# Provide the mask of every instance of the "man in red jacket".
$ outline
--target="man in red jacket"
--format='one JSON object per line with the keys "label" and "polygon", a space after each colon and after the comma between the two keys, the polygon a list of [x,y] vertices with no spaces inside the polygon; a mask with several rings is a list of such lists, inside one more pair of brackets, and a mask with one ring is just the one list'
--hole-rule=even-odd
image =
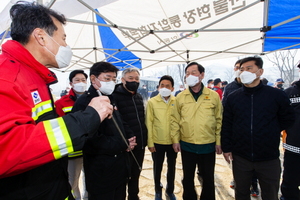
{"label": "man in red jacket", "polygon": [[215,91],[219,94],[220,98],[221,101],[222,99],[223,90],[221,89],[222,85],[222,82],[220,78],[216,78],[214,81],[214,87],[211,89]]}
{"label": "man in red jacket", "polygon": [[68,94],[63,96],[58,100],[55,103],[55,109],[56,111],[59,116],[63,116],[70,112],[71,112],[73,106],[77,98],[86,91],[87,85],[87,79],[88,77],[86,73],[82,70],[75,70],[71,72],[69,76],[69,83],[71,86],[71,88]]}
{"label": "man in red jacket", "polygon": [[[71,112],[73,106],[76,100],[86,91],[87,83],[87,74],[82,70],[75,70],[70,73],[69,78],[71,88],[68,94],[63,96],[55,102],[55,110],[59,116],[63,116]],[[83,199],[87,199],[87,193],[85,187],[84,174],[83,177],[83,190],[84,190],[82,195],[80,194],[79,185],[79,179],[81,171],[83,172],[83,165],[82,150],[73,152],[68,155],[69,158],[68,165],[69,181],[73,191],[74,197],[75,195],[75,200],[81,200],[81,195]]]}
{"label": "man in red jacket", "polygon": [[74,199],[71,193],[67,172],[67,155],[72,152],[81,150],[87,137],[93,135],[102,121],[112,114],[112,107],[107,97],[94,98],[84,111],[70,114],[57,118],[51,97],[49,86],[57,81],[56,77],[48,68],[60,68],[68,66],[72,56],[72,52],[65,42],[66,36],[63,26],[66,20],[63,16],[45,7],[31,3],[23,3],[12,6],[10,13],[12,19],[11,30],[11,40],[2,45],[2,53],[0,57],[0,97],[1,101],[0,108],[0,189],[0,200],[6,200],[17,199],[70,200]]}

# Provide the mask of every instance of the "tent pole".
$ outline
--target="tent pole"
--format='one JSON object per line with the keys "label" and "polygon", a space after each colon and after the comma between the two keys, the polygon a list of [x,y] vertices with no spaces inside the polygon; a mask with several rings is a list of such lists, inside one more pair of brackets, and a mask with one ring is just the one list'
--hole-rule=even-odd
{"label": "tent pole", "polygon": [[[93,40],[94,44],[94,47],[96,47],[96,36],[95,31],[95,27],[93,24],[93,38],[94,42]],[[98,51],[94,50],[95,61],[97,62],[97,52]],[[95,17],[93,13],[92,14],[92,21],[95,22]]]}

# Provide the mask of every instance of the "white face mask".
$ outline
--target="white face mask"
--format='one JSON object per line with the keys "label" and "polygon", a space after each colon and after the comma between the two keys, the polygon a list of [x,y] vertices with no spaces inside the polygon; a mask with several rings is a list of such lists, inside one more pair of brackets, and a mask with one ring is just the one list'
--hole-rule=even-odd
{"label": "white face mask", "polygon": [[186,79],[186,84],[191,87],[195,86],[198,82],[199,84],[199,77],[191,75],[189,75]]}
{"label": "white face mask", "polygon": [[159,94],[163,97],[169,97],[171,94],[171,90],[170,90],[166,88],[160,88],[159,90]]}
{"label": "white face mask", "polygon": [[235,70],[235,77],[239,78],[240,76],[241,71],[237,70],[236,72]]}
{"label": "white face mask", "polygon": [[47,34],[59,47],[58,51],[56,55],[49,50],[46,46],[44,46],[54,57],[55,55],[55,59],[59,68],[64,68],[68,66],[70,64],[71,60],[73,54],[71,49],[70,46],[62,46],[57,43],[52,37]]}
{"label": "white face mask", "polygon": [[73,89],[77,92],[81,93],[86,91],[87,84],[82,82],[77,83],[73,84]]}
{"label": "white face mask", "polygon": [[244,84],[250,84],[257,78],[256,73],[257,72],[253,73],[247,71],[243,71],[240,75],[241,82]]}
{"label": "white face mask", "polygon": [[113,92],[115,88],[115,82],[113,81],[106,82],[100,81],[101,87],[98,89],[102,92],[101,93],[108,95],[111,95]]}

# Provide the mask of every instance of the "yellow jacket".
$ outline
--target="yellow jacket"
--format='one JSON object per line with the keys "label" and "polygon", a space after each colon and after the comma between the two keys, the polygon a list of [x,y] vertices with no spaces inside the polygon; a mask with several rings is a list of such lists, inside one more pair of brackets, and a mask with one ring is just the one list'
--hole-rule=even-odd
{"label": "yellow jacket", "polygon": [[172,111],[175,101],[175,96],[171,95],[168,103],[165,103],[160,94],[158,94],[158,95],[150,99],[147,104],[146,111],[146,124],[148,131],[148,147],[154,147],[154,143],[159,144],[163,144],[165,145],[172,144],[172,141],[170,135],[170,119]]}
{"label": "yellow jacket", "polygon": [[187,89],[177,95],[176,100],[175,106],[172,113],[171,120],[171,135],[172,143],[179,143],[180,140],[190,143],[195,144],[207,144],[211,143],[216,142],[216,145],[220,145],[220,133],[222,121],[222,106],[219,95],[214,91],[205,87],[204,87],[202,93],[196,102],[191,92]]}

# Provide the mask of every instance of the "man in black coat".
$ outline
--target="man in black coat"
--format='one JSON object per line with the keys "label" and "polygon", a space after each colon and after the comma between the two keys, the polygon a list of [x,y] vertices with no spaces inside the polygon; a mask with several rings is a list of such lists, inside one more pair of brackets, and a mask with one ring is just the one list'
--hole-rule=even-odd
{"label": "man in black coat", "polygon": [[128,200],[138,200],[139,186],[139,177],[141,172],[141,168],[143,163],[145,150],[145,146],[147,145],[147,129],[145,123],[145,111],[142,97],[137,91],[139,85],[140,79],[139,81],[140,76],[138,68],[127,68],[122,73],[122,83],[116,86],[115,92],[113,94],[114,99],[116,103],[117,108],[121,114],[123,119],[129,126],[129,127],[133,132],[136,138],[137,145],[133,151],[139,165],[137,165],[135,160],[131,155],[131,178],[128,182]]}
{"label": "man in black coat", "polygon": [[[129,129],[123,126],[122,119],[119,112],[116,109],[113,113],[113,117],[122,132],[121,134],[112,119],[106,119],[100,124],[96,134],[92,137],[88,138],[83,149],[83,162],[85,174],[86,187],[88,192],[88,196],[89,200],[125,200],[126,196],[126,183],[129,177],[129,172],[130,166],[128,154],[128,148],[133,148],[135,144],[135,139]],[[114,105],[111,93],[114,91],[116,78],[118,69],[110,63],[104,62],[98,62],[93,65],[90,70],[90,78],[92,84],[87,91],[78,98],[73,107],[72,112],[80,110],[84,110],[91,100],[93,98],[99,96],[99,90],[103,96],[104,95],[109,97],[113,105]]]}
{"label": "man in black coat", "polygon": [[251,184],[251,180],[254,173],[257,175],[261,188],[261,195],[263,200],[278,199],[279,184],[281,169],[279,157],[279,147],[281,131],[286,129],[294,123],[294,111],[286,94],[282,91],[265,85],[260,81],[260,77],[263,73],[263,60],[259,57],[248,57],[241,60],[240,76],[243,86],[239,89],[229,95],[224,106],[223,118],[221,134],[221,143],[224,157],[229,164],[232,160],[233,168],[233,172],[235,183],[235,196],[236,200],[250,200],[249,189]]}
{"label": "man in black coat", "polygon": [[[285,91],[289,97],[296,114],[296,120],[293,126],[286,129],[286,137],[283,142],[283,147],[285,148],[284,157],[284,162],[283,167],[284,165],[283,180],[281,185],[281,189],[282,195],[281,200],[300,200],[300,192],[299,188],[300,184],[300,129],[300,80],[295,82],[294,86],[289,87]],[[298,67],[300,68],[300,64]]]}
{"label": "man in black coat", "polygon": [[[242,85],[240,77],[239,78],[240,72],[240,67],[241,59],[239,60],[237,60],[234,65],[234,70],[236,78],[224,88],[223,96],[222,101],[223,106],[224,106],[228,96],[230,94],[236,90],[242,87]],[[253,197],[255,197],[259,196],[258,181],[256,175],[254,174],[252,178],[252,180],[250,192]],[[235,187],[235,183],[233,179],[230,184],[230,187],[233,188]]]}

